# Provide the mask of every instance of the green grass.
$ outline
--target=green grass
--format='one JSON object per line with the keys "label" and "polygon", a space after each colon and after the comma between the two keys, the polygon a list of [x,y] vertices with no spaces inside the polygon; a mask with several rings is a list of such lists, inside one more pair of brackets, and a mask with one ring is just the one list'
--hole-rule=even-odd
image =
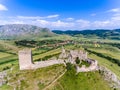
{"label": "green grass", "polygon": [[[20,71],[17,69],[15,67],[13,72],[9,72],[8,75],[11,79],[8,81],[10,84],[14,84],[12,85],[17,87],[17,90],[41,90],[51,83],[54,79],[56,79],[63,71],[64,73],[65,68],[64,65],[52,65],[54,66],[50,66],[48,67],[35,70],[32,70]],[[6,88],[5,90],[13,90],[13,88],[11,89],[7,88],[10,86],[2,86],[1,88],[0,86],[0,90],[4,90],[4,88]],[[16,81],[20,80],[20,86],[19,83]],[[18,69],[18,66],[17,67]]]}
{"label": "green grass", "polygon": [[84,65],[86,65],[84,66],[89,67],[91,65],[87,62],[82,60],[80,64],[79,65],[81,68],[83,64]]}
{"label": "green grass", "polygon": [[11,54],[6,53],[2,52],[0,52],[0,61],[1,59],[2,58],[7,57],[11,55]]}
{"label": "green grass", "polygon": [[[112,58],[114,58],[120,60],[120,50],[117,48],[107,45],[102,45],[101,47],[97,48],[91,47],[93,48],[89,47],[88,49],[96,52],[101,53]],[[116,64],[112,62],[107,59],[100,57],[94,54],[91,53],[87,55],[89,56],[89,57],[93,59],[98,60],[98,63],[103,66],[104,66],[109,69],[117,75],[120,80],[120,66],[119,66]]]}
{"label": "green grass", "polygon": [[93,59],[97,60],[100,65],[104,66],[109,69],[117,75],[120,80],[120,67],[116,64],[115,64],[104,58],[102,58],[93,54],[89,54],[89,57]]}
{"label": "green grass", "polygon": [[12,87],[7,85],[2,85],[4,86],[0,87],[0,90],[13,90],[13,88]]}
{"label": "green grass", "polygon": [[17,62],[18,58],[18,56],[10,54],[4,52],[0,52],[0,57],[1,55],[0,60],[0,71],[6,70],[11,68],[13,65],[18,64],[18,60]]}
{"label": "green grass", "polygon": [[2,46],[2,48],[0,48],[1,51],[1,49],[5,50],[18,51],[19,49],[18,48],[14,43],[14,41],[2,40],[0,40],[0,46]]}
{"label": "green grass", "polygon": [[104,47],[96,48],[90,48],[90,50],[100,53],[104,54],[105,55],[109,56],[113,58],[118,59],[120,60],[120,50],[114,47],[108,46],[102,46]]}
{"label": "green grass", "polygon": [[56,48],[58,49],[51,50],[47,52],[43,53],[42,54],[33,56],[34,61],[35,60],[41,58],[45,58],[43,57],[47,56],[59,53],[61,52],[61,49],[60,48]]}
{"label": "green grass", "polygon": [[111,90],[111,89],[106,81],[104,81],[100,74],[98,72],[94,72],[80,73],[78,74],[72,73],[68,71],[67,71],[63,77],[58,80],[58,81],[54,83],[55,84],[51,86],[48,90]]}

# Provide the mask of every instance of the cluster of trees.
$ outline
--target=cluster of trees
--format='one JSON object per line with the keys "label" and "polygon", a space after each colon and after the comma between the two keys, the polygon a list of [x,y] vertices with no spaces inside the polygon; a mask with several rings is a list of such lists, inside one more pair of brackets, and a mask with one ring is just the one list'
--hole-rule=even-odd
{"label": "cluster of trees", "polygon": [[43,40],[39,41],[29,40],[21,40],[19,41],[15,41],[15,43],[17,46],[21,45],[19,46],[32,47],[45,45],[54,44],[65,42],[62,40]]}
{"label": "cluster of trees", "polygon": [[66,75],[71,77],[72,79],[75,78],[76,74],[76,70],[74,65],[70,63],[66,63],[66,68],[67,70]]}
{"label": "cluster of trees", "polygon": [[113,58],[109,56],[105,55],[104,54],[93,51],[86,49],[85,50],[98,56],[106,59],[112,62],[113,63],[118,64],[116,65],[120,66],[120,60],[118,59]]}
{"label": "cluster of trees", "polygon": [[108,30],[104,30],[98,29],[100,30],[81,30],[83,31],[77,30],[72,31],[70,30],[65,31],[57,30],[53,30],[54,33],[59,34],[65,34],[72,35],[72,36],[80,34],[85,35],[91,35],[89,34],[94,35],[92,34],[99,36],[103,36],[103,33],[110,31]]}
{"label": "cluster of trees", "polygon": [[31,40],[30,41],[26,40],[22,40],[20,41],[15,41],[15,43],[18,47],[19,46],[31,47],[35,47],[33,46],[36,45],[37,41]]}
{"label": "cluster of trees", "polygon": [[120,43],[108,43],[108,44],[118,48],[120,49]]}

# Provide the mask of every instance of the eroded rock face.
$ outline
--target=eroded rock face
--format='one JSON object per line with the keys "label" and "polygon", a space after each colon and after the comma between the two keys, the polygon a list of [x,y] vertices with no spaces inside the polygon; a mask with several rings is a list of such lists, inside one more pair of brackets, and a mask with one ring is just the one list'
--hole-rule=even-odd
{"label": "eroded rock face", "polygon": [[6,80],[4,79],[7,75],[7,72],[6,71],[2,71],[1,73],[0,71],[0,86],[1,86],[6,83]]}
{"label": "eroded rock face", "polygon": [[111,87],[115,88],[119,88],[120,90],[120,80],[118,78],[113,72],[106,68],[102,66],[99,66],[100,73],[104,76],[105,80],[108,80],[106,81],[110,82]]}

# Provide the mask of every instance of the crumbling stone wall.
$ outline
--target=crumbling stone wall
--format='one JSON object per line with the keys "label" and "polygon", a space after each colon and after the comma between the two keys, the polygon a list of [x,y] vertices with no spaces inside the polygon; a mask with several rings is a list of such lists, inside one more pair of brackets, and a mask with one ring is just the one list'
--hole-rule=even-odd
{"label": "crumbling stone wall", "polygon": [[77,72],[85,72],[94,71],[98,70],[98,62],[96,60],[88,59],[86,60],[90,62],[88,63],[91,63],[89,67],[86,67],[84,64],[82,67],[76,66]]}
{"label": "crumbling stone wall", "polygon": [[31,50],[23,50],[19,51],[19,60],[20,70],[24,70],[29,69],[27,70],[31,69],[35,69],[49,66],[56,64],[62,64],[67,65],[64,63],[68,63],[69,62],[73,64],[77,64],[76,63],[75,61],[77,57],[81,60],[88,60],[88,62],[91,62],[91,66],[88,68],[84,67],[80,68],[78,66],[77,71],[78,72],[85,72],[89,71],[96,70],[97,65],[97,61],[93,60],[87,59],[87,52],[76,50],[70,50],[69,54],[67,51],[67,54],[65,50],[62,46],[62,52],[59,57],[59,59],[55,59],[43,61],[37,62],[36,61],[33,65],[32,58],[32,54]]}

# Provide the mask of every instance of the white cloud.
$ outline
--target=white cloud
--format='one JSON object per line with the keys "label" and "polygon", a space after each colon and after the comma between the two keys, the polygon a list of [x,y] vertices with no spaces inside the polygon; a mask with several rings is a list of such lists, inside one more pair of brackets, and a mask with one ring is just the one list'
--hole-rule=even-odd
{"label": "white cloud", "polygon": [[116,13],[112,15],[114,16],[111,17],[112,20],[116,20],[116,21],[120,20],[120,13]]}
{"label": "white cloud", "polygon": [[50,22],[46,20],[35,20],[37,21],[33,21],[32,23],[38,25],[43,26],[41,27],[45,27],[49,26]]}
{"label": "white cloud", "polygon": [[53,15],[45,16],[44,17],[38,16],[17,16],[17,18],[22,19],[47,19],[56,18],[60,16],[57,14]]}
{"label": "white cloud", "polygon": [[34,21],[31,23],[39,26],[46,27],[47,27],[51,29],[59,29],[64,28],[62,29],[69,28],[70,28],[74,26],[74,23],[64,22],[60,20],[55,21],[41,20],[36,20],[38,21]]}
{"label": "white cloud", "polygon": [[1,4],[0,5],[0,11],[5,11],[9,9],[5,8],[7,7]]}
{"label": "white cloud", "polygon": [[[109,12],[113,12],[111,18],[110,17],[111,22],[117,22],[120,21],[120,8],[116,8],[109,10]],[[116,24],[117,24],[118,23],[116,23]]]}
{"label": "white cloud", "polygon": [[94,13],[92,14],[90,15],[92,16],[96,16],[96,14]]}
{"label": "white cloud", "polygon": [[104,28],[109,26],[111,22],[108,20],[104,21],[94,21],[92,24],[94,28]]}
{"label": "white cloud", "polygon": [[113,20],[120,21],[120,16],[115,16],[111,18]]}
{"label": "white cloud", "polygon": [[[6,24],[29,24],[36,25],[42,27],[46,27],[52,29],[63,29],[65,30],[70,29],[68,30],[72,29],[75,30],[75,29],[79,30],[84,29],[101,29],[99,28],[108,29],[119,28],[120,26],[120,13],[116,10],[117,12],[115,12],[111,14],[112,16],[107,19],[101,20],[103,21],[99,20],[91,21],[90,20],[78,19],[77,20],[71,17],[66,18],[64,19],[60,19],[60,16],[58,14],[45,16],[21,16],[11,17],[3,18],[3,16],[0,20],[0,24],[3,24],[1,25]],[[114,11],[115,11],[115,10],[111,10]]]}
{"label": "white cloud", "polygon": [[69,21],[73,21],[75,19],[73,18],[69,17],[71,18],[67,18],[64,20]]}
{"label": "white cloud", "polygon": [[76,23],[75,21],[77,27],[81,29],[87,28],[90,27],[90,21],[81,19],[77,20],[76,19]]}
{"label": "white cloud", "polygon": [[60,27],[58,28],[63,27],[70,27],[74,26],[74,23],[64,22],[60,20],[57,21],[53,22],[51,22],[51,25],[54,27]]}
{"label": "white cloud", "polygon": [[45,18],[56,18],[60,16],[57,14],[53,15],[50,15]]}
{"label": "white cloud", "polygon": [[[18,19],[41,19],[43,17],[35,16],[36,17],[31,16],[17,16]],[[14,17],[9,17],[12,18]]]}
{"label": "white cloud", "polygon": [[120,12],[120,8],[113,8],[115,9],[108,10],[108,12]]}

